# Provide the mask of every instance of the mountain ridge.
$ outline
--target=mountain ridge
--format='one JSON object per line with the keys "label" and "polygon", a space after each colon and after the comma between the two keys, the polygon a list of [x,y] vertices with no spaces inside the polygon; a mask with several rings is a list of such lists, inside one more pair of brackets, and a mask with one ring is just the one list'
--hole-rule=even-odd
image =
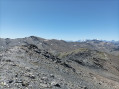
{"label": "mountain ridge", "polygon": [[4,39],[0,39],[0,43],[1,49],[2,47],[7,48],[11,46],[19,45],[30,44],[34,44],[38,46],[40,48],[49,50],[52,49],[50,50],[55,50],[60,52],[65,51],[69,51],[79,48],[83,47],[84,48],[94,49],[107,52],[107,50],[109,54],[110,53],[118,55],[116,51],[119,51],[115,49],[119,49],[119,45],[117,41],[116,45],[115,43],[101,41],[95,40],[88,40],[84,42],[67,42],[63,40],[59,40],[53,39],[51,40],[38,37],[32,36],[28,37],[15,39],[8,39],[10,38]]}
{"label": "mountain ridge", "polygon": [[86,42],[65,42],[67,41],[52,39],[54,40],[48,40],[43,38],[32,36],[30,37],[23,38],[17,39],[0,39],[0,75],[1,73],[0,80],[0,88],[3,89],[119,89],[119,48],[118,50],[119,44],[117,43],[118,44],[108,42],[96,41],[95,40]]}

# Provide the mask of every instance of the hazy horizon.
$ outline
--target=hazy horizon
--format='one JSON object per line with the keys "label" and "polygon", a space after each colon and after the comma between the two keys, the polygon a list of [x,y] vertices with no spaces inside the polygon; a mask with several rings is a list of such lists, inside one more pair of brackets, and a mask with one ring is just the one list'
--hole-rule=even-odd
{"label": "hazy horizon", "polygon": [[[56,38],[51,38],[52,39],[36,36],[35,37],[39,37],[39,38],[46,39],[46,40],[52,40],[55,39],[55,40],[63,40],[68,42],[80,42],[80,41],[87,41],[87,40],[99,40],[99,41],[107,41],[108,42],[108,41],[119,41],[119,40],[104,40],[104,39],[78,39],[78,40],[70,40],[70,39],[69,40],[64,40],[64,39],[56,39]],[[9,38],[9,39],[22,39],[22,38],[27,38],[32,36],[26,36],[27,37]],[[2,39],[7,39],[7,37],[6,38],[3,38],[1,37]],[[33,36],[33,35],[32,35]]]}
{"label": "hazy horizon", "polygon": [[112,40],[118,41],[119,39],[119,9],[118,4],[119,6],[119,1],[117,0],[89,0],[56,0],[58,1],[52,0],[1,0],[0,3],[0,8],[1,6],[0,13],[1,11],[0,18],[0,25],[1,23],[0,30],[0,38],[13,38],[11,39],[18,38],[22,38],[26,37],[33,36],[41,37],[47,39],[53,39],[75,41],[80,40],[91,39],[89,40],[95,39],[111,41]]}

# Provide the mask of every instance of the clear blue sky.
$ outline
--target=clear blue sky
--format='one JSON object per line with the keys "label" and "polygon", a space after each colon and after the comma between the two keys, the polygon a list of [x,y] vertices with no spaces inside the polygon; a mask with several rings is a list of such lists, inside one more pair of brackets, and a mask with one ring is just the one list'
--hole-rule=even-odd
{"label": "clear blue sky", "polygon": [[57,39],[70,40],[91,39],[97,39],[95,38],[106,40],[119,40],[119,0],[0,0],[0,37],[5,38],[16,38],[27,37],[32,35],[45,38],[52,39],[52,38]]}

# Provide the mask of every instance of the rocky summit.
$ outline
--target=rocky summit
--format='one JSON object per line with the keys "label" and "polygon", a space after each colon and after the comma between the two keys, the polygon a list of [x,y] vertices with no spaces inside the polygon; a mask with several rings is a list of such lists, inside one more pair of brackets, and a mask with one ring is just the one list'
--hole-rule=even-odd
{"label": "rocky summit", "polygon": [[111,42],[95,40],[89,40],[81,42],[68,42],[61,40],[52,39],[50,40],[38,37],[33,36],[29,36],[31,37],[12,39],[8,38],[4,39],[5,38],[0,38],[0,89],[119,89],[119,42]]}

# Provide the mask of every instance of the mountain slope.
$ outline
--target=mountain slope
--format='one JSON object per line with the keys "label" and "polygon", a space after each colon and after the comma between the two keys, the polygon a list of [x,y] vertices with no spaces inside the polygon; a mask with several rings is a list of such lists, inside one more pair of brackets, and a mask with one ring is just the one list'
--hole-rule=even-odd
{"label": "mountain slope", "polygon": [[[0,87],[3,89],[9,89],[13,88],[17,89],[21,88],[23,89],[27,87],[29,89],[37,89],[41,88],[45,89],[66,89],[70,88],[81,89],[111,89],[115,87],[115,89],[118,89],[119,85],[118,87],[119,83],[117,82],[118,78],[117,80],[107,78],[100,73],[99,74],[96,70],[87,68],[87,66],[83,66],[72,60],[70,62],[66,60],[66,61],[62,59],[56,57],[50,53],[44,50],[38,49],[38,47],[34,45],[29,45],[20,46],[16,46],[9,49],[4,52],[1,52],[1,56],[0,54],[1,59],[0,74],[1,74],[0,81]],[[111,77],[116,79],[117,77],[117,76],[110,73],[108,73]],[[98,69],[98,71],[106,73],[108,71]],[[95,67],[96,69],[98,68],[96,67]]]}
{"label": "mountain slope", "polygon": [[[27,38],[11,39],[0,39],[0,49],[1,47],[0,54],[0,88],[3,89],[119,89],[119,56],[118,54],[119,50],[114,51],[111,49],[118,48],[118,44],[114,45],[116,44],[106,42],[98,41],[80,42],[66,42],[62,40],[48,40],[41,38],[32,36]],[[109,51],[112,50],[112,52]]]}

